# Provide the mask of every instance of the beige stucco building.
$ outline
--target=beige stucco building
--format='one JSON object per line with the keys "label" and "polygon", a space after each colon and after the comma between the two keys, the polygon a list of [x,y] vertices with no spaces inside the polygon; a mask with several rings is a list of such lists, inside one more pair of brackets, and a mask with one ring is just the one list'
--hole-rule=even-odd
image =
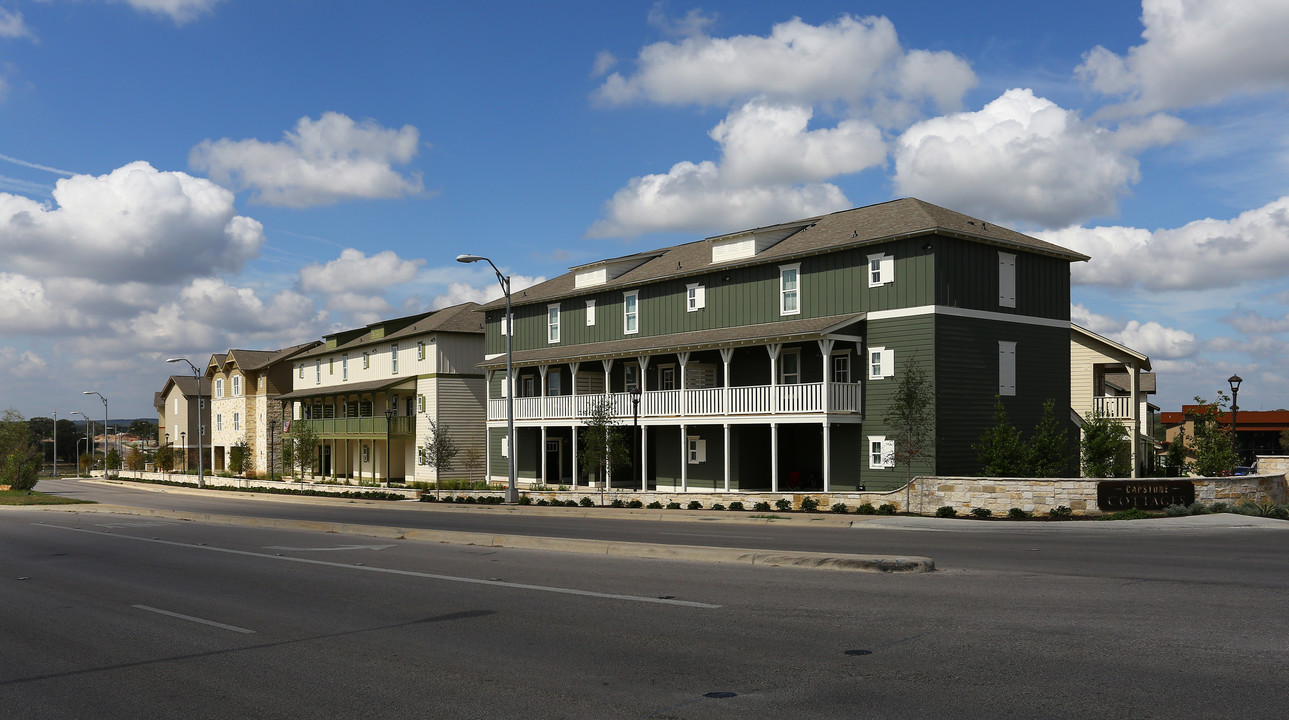
{"label": "beige stucco building", "polygon": [[259,474],[267,474],[270,461],[270,448],[279,446],[283,424],[278,396],[291,391],[293,359],[319,345],[318,340],[282,349],[261,351],[236,349],[210,357],[205,374],[207,390],[211,398],[209,447],[207,451],[208,467],[213,473],[228,469],[234,447],[245,442],[251,459],[243,468]]}

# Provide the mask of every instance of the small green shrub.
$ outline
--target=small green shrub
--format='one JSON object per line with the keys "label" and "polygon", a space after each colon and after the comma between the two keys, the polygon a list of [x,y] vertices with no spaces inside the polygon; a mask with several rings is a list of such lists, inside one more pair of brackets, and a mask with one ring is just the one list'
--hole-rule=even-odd
{"label": "small green shrub", "polygon": [[595,503],[588,497],[584,497],[577,503],[582,507],[592,507]]}
{"label": "small green shrub", "polygon": [[1019,520],[1031,518],[1033,514],[1018,507],[1009,508],[1008,514],[1008,518],[1014,520]]}
{"label": "small green shrub", "polygon": [[633,499],[628,501],[626,507],[633,509],[639,509],[645,507],[642,501],[638,499]]}
{"label": "small green shrub", "polygon": [[518,501],[518,505],[531,505],[533,501],[531,497],[527,495],[521,495]]}
{"label": "small green shrub", "polygon": [[620,499],[615,499],[611,501],[610,506],[612,508],[624,508],[626,505],[624,501]]}
{"label": "small green shrub", "polygon": [[711,506],[711,510],[720,511],[725,511],[725,506],[720,503],[716,503]]}
{"label": "small green shrub", "polygon": [[873,515],[877,512],[872,503],[867,503],[867,502],[860,505],[857,510],[857,513],[861,515]]}
{"label": "small green shrub", "polygon": [[567,485],[561,484],[556,488],[561,492],[566,491],[569,489]]}
{"label": "small green shrub", "polygon": [[470,504],[475,504],[478,500],[473,496],[467,496],[464,498],[464,502]]}
{"label": "small green shrub", "polygon": [[1283,506],[1277,506],[1270,511],[1269,517],[1276,519],[1289,520],[1289,507]]}
{"label": "small green shrub", "polygon": [[1190,510],[1187,506],[1180,504],[1173,504],[1168,506],[1164,510],[1164,514],[1169,517],[1178,517],[1191,515]]}
{"label": "small green shrub", "polygon": [[767,512],[771,510],[770,503],[762,501],[763,502],[756,502],[753,507],[754,511],[759,512]]}
{"label": "small green shrub", "polygon": [[1069,519],[1072,515],[1072,509],[1066,506],[1062,505],[1049,510],[1049,517],[1053,519]]}
{"label": "small green shrub", "polygon": [[541,506],[549,506],[551,502],[544,498],[540,498],[536,503],[536,505]]}
{"label": "small green shrub", "polygon": [[666,509],[673,510],[677,510],[681,509],[681,504],[675,501],[671,501],[666,505]]}
{"label": "small green shrub", "polygon": [[953,518],[957,516],[957,510],[951,506],[940,506],[935,512],[935,516],[939,518]]}
{"label": "small green shrub", "polygon": [[663,507],[662,503],[656,500],[650,503],[645,507],[648,509],[662,509]]}
{"label": "small green shrub", "polygon": [[1232,512],[1229,504],[1224,502],[1214,502],[1209,509],[1212,514]]}
{"label": "small green shrub", "polygon": [[877,514],[882,515],[892,515],[896,514],[897,510],[896,506],[891,503],[884,503],[877,508]]}
{"label": "small green shrub", "polygon": [[1271,517],[1277,506],[1268,500],[1263,500],[1258,502],[1251,502],[1247,501],[1242,503],[1235,508],[1236,512],[1244,515],[1264,517]]}
{"label": "small green shrub", "polygon": [[792,502],[786,498],[782,498],[774,502],[775,509],[782,511],[788,511],[792,510]]}
{"label": "small green shrub", "polygon": [[436,498],[432,495],[426,494],[422,494],[420,498],[420,502],[435,502]]}
{"label": "small green shrub", "polygon": [[687,505],[687,510],[699,510],[703,507],[701,503],[696,500],[691,500]]}
{"label": "small green shrub", "polygon": [[1129,509],[1113,513],[1103,516],[1103,519],[1110,520],[1133,520],[1146,519],[1152,516],[1139,508],[1129,508]]}
{"label": "small green shrub", "polygon": [[974,517],[980,519],[989,519],[992,515],[992,511],[988,508],[979,507],[971,509],[970,514]]}
{"label": "small green shrub", "polygon": [[848,506],[844,503],[836,503],[831,506],[830,511],[834,513],[841,514],[848,514]]}
{"label": "small green shrub", "polygon": [[818,501],[810,497],[804,497],[801,503],[801,512],[815,512],[818,508],[819,504]]}
{"label": "small green shrub", "polygon": [[742,502],[738,501],[734,501],[730,503],[729,508],[730,511],[745,511],[745,508]]}
{"label": "small green shrub", "polygon": [[1189,515],[1201,515],[1210,513],[1211,511],[1210,507],[1198,502],[1194,502],[1189,508]]}

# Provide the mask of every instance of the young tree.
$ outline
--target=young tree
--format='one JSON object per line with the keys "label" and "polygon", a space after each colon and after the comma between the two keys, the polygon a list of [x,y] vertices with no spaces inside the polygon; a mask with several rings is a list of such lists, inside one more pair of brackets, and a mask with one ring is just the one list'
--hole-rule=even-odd
{"label": "young tree", "polygon": [[144,439],[151,439],[156,437],[157,433],[157,427],[155,423],[142,419],[137,419],[132,421],[127,430],[128,434]]}
{"label": "young tree", "polygon": [[889,413],[884,420],[894,444],[894,462],[906,468],[906,482],[911,482],[912,466],[933,451],[935,435],[934,390],[923,369],[914,356],[904,363],[900,380]]}
{"label": "young tree", "polygon": [[288,434],[284,434],[279,438],[280,442],[279,457],[280,467],[282,472],[294,476],[295,460],[295,444],[292,437]]}
{"label": "young tree", "polygon": [[1124,477],[1131,475],[1130,451],[1127,430],[1121,423],[1102,412],[1094,411],[1084,421],[1081,448],[1081,465],[1084,475],[1091,478]]}
{"label": "young tree", "polygon": [[461,458],[458,464],[466,473],[469,481],[473,482],[477,477],[482,475],[486,465],[486,459],[482,450],[474,445],[465,449],[461,453]]}
{"label": "young tree", "polygon": [[1204,477],[1218,476],[1230,473],[1238,463],[1238,457],[1234,448],[1231,429],[1227,426],[1222,426],[1217,420],[1224,411],[1228,397],[1220,391],[1217,400],[1211,404],[1199,397],[1194,397],[1198,407],[1194,424],[1193,450],[1196,457],[1194,468],[1195,472]]}
{"label": "young tree", "polygon": [[229,468],[230,472],[236,475],[241,475],[247,468],[250,452],[248,445],[245,441],[240,441],[231,446],[229,453]]}
{"label": "young tree", "polygon": [[143,470],[145,462],[144,453],[137,447],[131,447],[126,456],[125,465],[127,469],[137,472]]}
{"label": "young tree", "polygon": [[436,494],[441,483],[442,475],[451,468],[454,460],[461,451],[450,435],[448,425],[437,426],[432,420],[427,419],[431,432],[431,436],[428,442],[421,448],[420,459],[420,464],[428,466],[434,469],[436,477]]}
{"label": "young tree", "polygon": [[1168,472],[1174,477],[1185,477],[1186,473],[1186,436],[1183,428],[1169,445],[1166,455],[1166,463],[1168,468]]}
{"label": "young tree", "polygon": [[107,453],[106,461],[107,469],[112,470],[120,470],[122,463],[122,459],[120,454],[116,448],[112,446]]}
{"label": "young tree", "polygon": [[40,452],[32,441],[30,425],[17,409],[10,408],[4,411],[0,425],[0,484],[10,485],[12,490],[30,490],[35,487],[41,464]]}
{"label": "young tree", "polygon": [[1025,444],[1026,464],[1030,475],[1037,478],[1061,477],[1066,475],[1070,466],[1071,452],[1067,429],[1058,422],[1055,412],[1055,400],[1049,398],[1043,405],[1042,414],[1031,439]]}
{"label": "young tree", "polygon": [[303,478],[307,474],[312,475],[313,473],[316,456],[320,441],[311,422],[294,421],[290,435],[292,442],[292,453]]}
{"label": "young tree", "polygon": [[586,468],[594,468],[597,476],[606,482],[612,469],[622,467],[630,462],[630,454],[621,429],[612,413],[612,405],[607,397],[602,397],[591,402],[588,413],[584,416],[585,431],[583,435],[583,444],[579,453],[579,463]]}
{"label": "young tree", "polygon": [[174,449],[171,445],[167,445],[157,450],[154,459],[154,463],[158,470],[168,473],[173,470],[176,462],[176,454]]}
{"label": "young tree", "polygon": [[1007,420],[1005,409],[1000,396],[995,395],[994,425],[982,434],[978,443],[973,446],[981,466],[982,475],[988,477],[1018,477],[1026,474],[1025,448],[1022,442],[1020,431]]}

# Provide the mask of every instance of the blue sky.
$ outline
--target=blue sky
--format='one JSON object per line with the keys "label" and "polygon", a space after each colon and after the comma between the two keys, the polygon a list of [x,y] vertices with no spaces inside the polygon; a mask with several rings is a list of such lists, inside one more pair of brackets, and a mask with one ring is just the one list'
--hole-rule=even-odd
{"label": "blue sky", "polygon": [[148,416],[175,354],[203,363],[213,351],[287,346],[344,327],[497,294],[489,271],[452,262],[461,251],[490,255],[523,286],[594,259],[911,195],[1063,244],[1094,258],[1073,268],[1074,321],[1149,354],[1159,375],[1158,405],[1173,410],[1197,394],[1212,398],[1234,371],[1243,376],[1242,409],[1289,408],[1289,376],[1280,360],[1289,348],[1289,127],[1289,5],[1280,0],[1183,0],[1035,2],[675,2],[435,3],[311,0],[0,0],[0,404],[33,416],[95,410],[81,390],[107,394],[113,416]]}

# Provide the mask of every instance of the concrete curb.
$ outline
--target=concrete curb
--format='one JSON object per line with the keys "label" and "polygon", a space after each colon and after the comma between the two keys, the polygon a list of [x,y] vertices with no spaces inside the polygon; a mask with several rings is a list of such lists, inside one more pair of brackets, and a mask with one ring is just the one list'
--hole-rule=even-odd
{"label": "concrete curb", "polygon": [[551,551],[626,557],[816,569],[895,573],[935,571],[932,558],[914,556],[874,556],[805,552],[787,552],[751,549],[604,541],[580,539],[399,528],[383,526],[238,516],[109,505],[63,505],[59,506],[25,506],[49,512],[125,514],[227,525],[326,532],[350,535],[503,548]]}

